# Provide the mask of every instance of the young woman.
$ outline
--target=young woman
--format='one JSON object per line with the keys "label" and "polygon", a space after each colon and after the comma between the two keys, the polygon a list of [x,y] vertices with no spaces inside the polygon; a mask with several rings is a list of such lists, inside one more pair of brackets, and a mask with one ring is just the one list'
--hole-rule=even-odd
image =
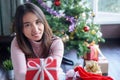
{"label": "young woman", "polygon": [[[32,3],[26,3],[19,6],[18,7],[16,11],[13,26],[15,30],[16,34],[16,35],[11,44],[11,56],[14,69],[15,79],[16,80],[25,80],[26,71],[27,71],[26,65],[28,57],[29,58],[46,58],[50,56],[56,59],[57,59],[57,67],[61,69],[60,67],[63,56],[64,48],[63,42],[62,42],[61,38],[58,37],[53,35],[52,31],[49,25],[48,24],[44,14],[39,7]],[[58,72],[58,73],[62,74],[59,72]]]}

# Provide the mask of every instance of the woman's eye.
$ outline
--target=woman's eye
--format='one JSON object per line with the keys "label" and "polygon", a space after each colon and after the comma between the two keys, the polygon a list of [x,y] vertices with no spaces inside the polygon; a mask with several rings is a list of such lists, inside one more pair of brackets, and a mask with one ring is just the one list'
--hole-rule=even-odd
{"label": "woman's eye", "polygon": [[41,24],[41,22],[40,21],[36,21],[36,24]]}
{"label": "woman's eye", "polygon": [[24,24],[24,27],[30,27],[30,24]]}

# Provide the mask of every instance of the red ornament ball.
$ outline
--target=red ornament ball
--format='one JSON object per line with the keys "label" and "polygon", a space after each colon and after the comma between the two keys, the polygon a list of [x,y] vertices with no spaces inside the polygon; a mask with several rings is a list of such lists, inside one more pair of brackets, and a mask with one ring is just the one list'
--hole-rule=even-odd
{"label": "red ornament ball", "polygon": [[54,3],[55,4],[53,5],[60,6],[61,3],[60,0],[55,0]]}
{"label": "red ornament ball", "polygon": [[86,26],[83,28],[85,32],[88,32],[90,30],[89,26]]}

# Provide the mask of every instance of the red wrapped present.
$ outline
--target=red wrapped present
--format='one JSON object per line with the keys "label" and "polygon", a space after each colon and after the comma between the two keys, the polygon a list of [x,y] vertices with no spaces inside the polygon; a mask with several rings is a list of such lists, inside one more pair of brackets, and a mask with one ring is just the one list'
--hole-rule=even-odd
{"label": "red wrapped present", "polygon": [[90,53],[86,53],[84,56],[84,59],[87,60],[91,60],[98,61],[98,56],[99,54],[97,48],[98,50],[98,45],[91,45],[90,47],[89,45],[90,51]]}
{"label": "red wrapped present", "polygon": [[27,66],[26,80],[58,80],[57,72],[57,68],[56,65],[57,67],[57,63],[56,59],[53,59],[52,57],[50,57],[46,59],[34,58],[28,59]]}

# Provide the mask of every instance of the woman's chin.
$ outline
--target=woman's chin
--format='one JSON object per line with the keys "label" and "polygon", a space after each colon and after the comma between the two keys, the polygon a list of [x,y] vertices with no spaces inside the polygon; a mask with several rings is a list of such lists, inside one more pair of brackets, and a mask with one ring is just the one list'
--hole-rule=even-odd
{"label": "woman's chin", "polygon": [[42,40],[40,39],[36,40],[33,41],[39,42]]}
{"label": "woman's chin", "polygon": [[41,39],[41,37],[33,37],[33,40],[36,41],[40,41]]}

